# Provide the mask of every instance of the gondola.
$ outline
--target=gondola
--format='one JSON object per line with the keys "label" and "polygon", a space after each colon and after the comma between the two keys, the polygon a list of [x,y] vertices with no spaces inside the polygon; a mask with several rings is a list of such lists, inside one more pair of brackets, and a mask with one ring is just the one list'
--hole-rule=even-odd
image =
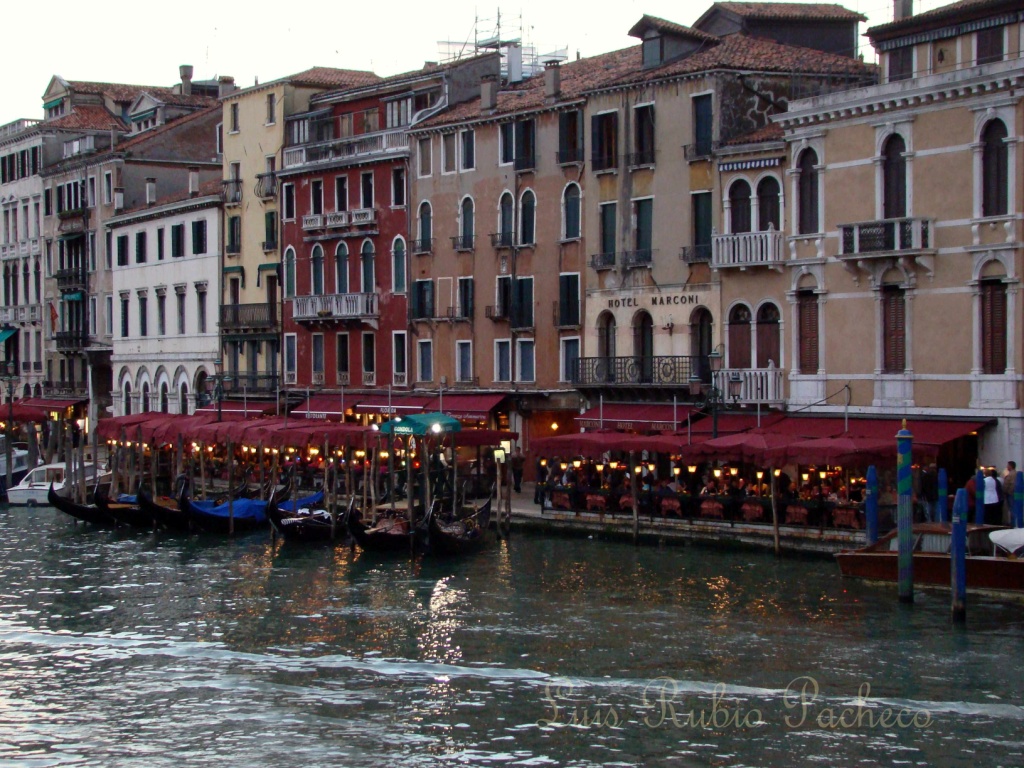
{"label": "gondola", "polygon": [[180,509],[187,514],[193,529],[201,532],[225,535],[245,533],[265,528],[268,523],[266,511],[268,505],[266,501],[251,499],[239,499],[219,504],[214,501],[193,501],[184,492],[179,499]]}
{"label": "gondola", "polygon": [[348,539],[348,530],[346,526],[346,519],[354,505],[354,498],[350,503],[346,511],[333,522],[329,512],[322,507],[323,492],[300,500],[294,505],[268,505],[266,513],[276,531],[286,540],[309,542],[342,542]]}
{"label": "gondola", "polygon": [[117,523],[110,515],[95,504],[79,504],[57,494],[51,482],[48,492],[47,500],[50,505],[80,521],[103,527],[114,527]]}
{"label": "gondola", "polygon": [[112,517],[118,525],[141,529],[152,529],[154,525],[154,519],[152,513],[142,508],[136,496],[120,496],[117,501],[111,500],[104,491],[98,489],[95,493],[96,506]]}
{"label": "gondola", "polygon": [[429,554],[444,556],[463,555],[479,551],[484,547],[487,541],[491,510],[491,498],[489,497],[479,508],[465,507],[458,516],[433,513],[429,516],[428,531],[425,545]]}
{"label": "gondola", "polygon": [[347,527],[354,540],[363,550],[386,552],[409,552],[411,548],[408,509],[396,507],[393,514],[388,510],[379,511],[376,517],[370,524],[364,523],[361,511],[353,509],[347,515]]}
{"label": "gondola", "polygon": [[150,515],[157,526],[168,531],[186,533],[191,531],[190,519],[187,513],[181,510],[178,499],[167,496],[152,497],[144,489],[140,489],[137,497],[140,508]]}

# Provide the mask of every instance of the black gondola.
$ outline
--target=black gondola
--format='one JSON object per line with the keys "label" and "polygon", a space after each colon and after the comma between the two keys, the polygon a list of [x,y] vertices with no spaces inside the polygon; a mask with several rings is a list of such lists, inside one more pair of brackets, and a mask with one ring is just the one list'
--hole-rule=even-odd
{"label": "black gondola", "polygon": [[140,508],[150,515],[157,526],[169,531],[188,533],[191,529],[189,515],[181,509],[178,499],[167,496],[153,497],[141,488],[137,496]]}
{"label": "black gondola", "polygon": [[379,513],[370,526],[363,522],[361,510],[352,509],[347,515],[347,524],[349,532],[361,548],[368,551],[395,552],[402,551],[408,553],[411,548],[408,515],[407,509],[395,508],[393,516],[388,509]]}
{"label": "black gondola", "polygon": [[446,516],[433,513],[429,518],[426,548],[430,554],[443,556],[460,555],[476,552],[483,548],[487,542],[491,510],[491,499],[489,496],[485,503],[478,508],[464,508],[461,514],[457,516],[450,514]]}
{"label": "black gondola", "polygon": [[332,522],[330,514],[325,508],[313,509],[306,513],[299,512],[295,512],[276,505],[268,505],[266,513],[275,529],[284,539],[305,542],[345,542],[348,538],[347,518],[355,504],[353,498],[345,512]]}
{"label": "black gondola", "polygon": [[103,527],[112,527],[116,525],[116,521],[105,511],[101,509],[95,504],[79,504],[56,493],[51,482],[48,492],[47,499],[50,505],[80,521]]}
{"label": "black gondola", "polygon": [[94,495],[97,507],[104,511],[114,519],[117,524],[140,529],[154,529],[154,518],[150,511],[142,508],[136,497],[134,501],[111,500],[104,491],[98,489]]}
{"label": "black gondola", "polygon": [[180,509],[188,515],[192,528],[201,532],[224,535],[241,534],[265,528],[269,524],[266,514],[267,502],[249,499],[234,499],[230,507],[228,502],[224,503],[193,501],[184,492],[179,499]]}

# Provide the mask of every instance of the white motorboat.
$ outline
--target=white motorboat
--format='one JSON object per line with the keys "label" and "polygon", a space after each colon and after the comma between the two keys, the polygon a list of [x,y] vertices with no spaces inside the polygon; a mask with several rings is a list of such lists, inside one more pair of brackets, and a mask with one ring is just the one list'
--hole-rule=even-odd
{"label": "white motorboat", "polygon": [[[8,504],[34,506],[47,504],[48,492],[51,482],[56,492],[60,493],[65,485],[66,464],[62,462],[38,466],[27,473],[21,482],[9,489],[8,494]],[[94,464],[85,464],[86,483],[91,487],[96,481],[96,469]]]}

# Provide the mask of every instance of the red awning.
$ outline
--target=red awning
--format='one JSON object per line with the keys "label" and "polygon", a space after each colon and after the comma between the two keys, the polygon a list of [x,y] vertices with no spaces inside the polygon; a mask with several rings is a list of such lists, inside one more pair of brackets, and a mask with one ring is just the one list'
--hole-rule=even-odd
{"label": "red awning", "polygon": [[453,439],[457,447],[471,447],[498,446],[504,441],[515,443],[519,436],[517,432],[487,429],[465,429],[460,431],[445,435],[444,444],[449,446]]}
{"label": "red awning", "polygon": [[0,408],[0,418],[6,418],[10,411],[15,421],[44,421],[49,420],[51,412],[63,412],[67,409],[88,401],[84,399],[75,400],[67,399],[23,398],[4,408]]}
{"label": "red awning", "polygon": [[[771,412],[763,412],[759,418],[756,413],[719,413],[718,418],[718,436],[733,434],[759,428],[764,429],[786,417],[776,411]],[[694,443],[708,439],[713,433],[714,421],[712,416],[702,414],[699,419],[694,418],[688,427],[685,423],[678,431],[680,435]]]}
{"label": "red awning", "polygon": [[393,393],[389,397],[387,391],[371,396],[361,396],[355,406],[356,412],[364,413],[399,414],[423,412],[428,404],[435,398],[431,395],[401,395]]}
{"label": "red awning", "polygon": [[129,437],[129,433],[134,434],[134,427],[147,422],[155,417],[166,415],[161,413],[144,412],[115,417],[102,418],[98,423],[95,430],[98,438],[105,440],[119,440],[121,436],[121,429],[125,430],[127,439],[134,439],[134,437]]}
{"label": "red awning", "polygon": [[672,431],[677,429],[680,423],[686,420],[693,409],[689,404],[680,404],[620,403],[606,403],[591,408],[576,418],[577,426],[586,428],[629,431]]}
{"label": "red awning", "polygon": [[446,394],[442,396],[432,399],[425,410],[429,412],[440,412],[457,419],[487,419],[493,409],[504,399],[505,395],[501,393],[495,394]]}
{"label": "red awning", "polygon": [[599,457],[608,451],[617,450],[620,442],[626,436],[620,432],[596,431],[594,432],[572,433],[548,437],[536,438],[531,442],[531,452],[537,454],[545,456],[558,456],[565,457],[577,455],[582,455],[590,457]]}
{"label": "red awning", "polygon": [[[907,428],[912,434],[914,444],[940,446],[979,431],[986,427],[991,421],[923,420],[907,420]],[[849,423],[849,435],[895,440],[895,435],[902,427],[902,419],[876,419],[850,418]]]}
{"label": "red awning", "polygon": [[246,400],[224,400],[219,404],[215,401],[196,409],[196,413],[220,413],[223,419],[230,419],[235,420],[239,419],[260,417],[273,412],[276,408],[276,401],[248,399]]}
{"label": "red awning", "polygon": [[301,418],[322,420],[339,421],[344,417],[344,409],[352,409],[356,404],[356,399],[350,394],[346,400],[341,394],[316,394],[308,398],[306,402],[291,411],[289,415]]}

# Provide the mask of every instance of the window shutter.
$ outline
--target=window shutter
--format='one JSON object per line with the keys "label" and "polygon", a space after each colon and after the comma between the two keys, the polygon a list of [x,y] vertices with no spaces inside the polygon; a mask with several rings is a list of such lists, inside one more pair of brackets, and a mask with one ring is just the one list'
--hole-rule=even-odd
{"label": "window shutter", "polygon": [[757,323],[757,365],[759,369],[769,368],[769,360],[777,367],[781,365],[780,345],[780,327],[778,322],[767,322],[763,320]]}
{"label": "window shutter", "polygon": [[905,307],[904,292],[899,289],[890,288],[884,290],[882,306],[883,316],[883,372],[888,373],[902,373],[905,369]]}
{"label": "window shutter", "polygon": [[812,293],[800,294],[798,301],[800,344],[800,374],[816,374],[819,366],[818,335],[818,304],[816,296]]}
{"label": "window shutter", "polygon": [[751,325],[748,318],[730,322],[728,335],[729,349],[728,361],[729,368],[738,369],[750,369],[751,357]]}
{"label": "window shutter", "polygon": [[570,114],[574,113],[562,112],[559,115],[559,158],[565,158],[569,150],[574,149],[570,142],[571,140],[569,135],[570,125]]}
{"label": "window shutter", "polygon": [[981,309],[982,343],[982,368],[984,374],[1004,374],[1006,369],[1007,328],[1006,297],[1005,286],[1000,282],[993,282],[982,283],[981,299],[982,303]]}

